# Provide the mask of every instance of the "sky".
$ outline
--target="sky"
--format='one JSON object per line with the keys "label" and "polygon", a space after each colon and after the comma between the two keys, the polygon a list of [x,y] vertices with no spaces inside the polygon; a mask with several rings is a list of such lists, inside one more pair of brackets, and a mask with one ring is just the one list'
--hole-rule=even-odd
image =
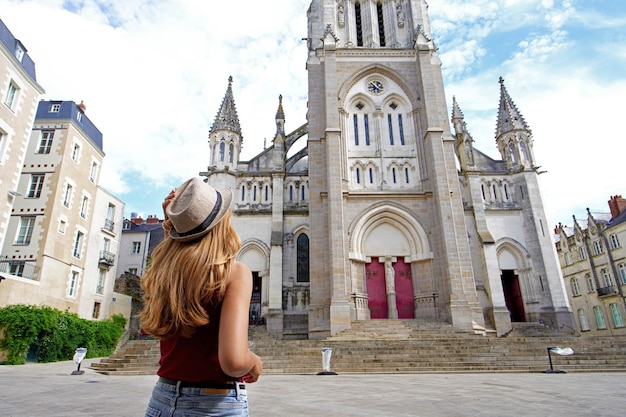
{"label": "sky", "polygon": [[[307,82],[306,62],[307,10],[311,0],[275,0],[270,3],[251,0],[232,2],[189,0],[0,0],[0,18],[24,45],[36,65],[37,79],[46,92],[42,99],[84,101],[87,115],[103,133],[105,158],[99,184],[125,202],[125,218],[134,213],[162,217],[161,202],[171,189],[207,168],[209,161],[208,133],[226,91],[229,76],[234,77],[232,86],[243,135],[242,161],[250,159],[272,143],[278,99],[282,95],[288,133],[306,122]],[[626,89],[626,8],[621,0],[428,0],[432,34],[442,65],[448,109],[456,96],[476,148],[496,159],[501,159],[494,140],[499,98],[499,76],[533,132],[535,162],[541,166],[540,186],[549,223],[571,225],[573,214],[578,219],[586,218],[586,211],[607,212],[609,197],[626,193],[623,171],[626,135],[621,127]]]}

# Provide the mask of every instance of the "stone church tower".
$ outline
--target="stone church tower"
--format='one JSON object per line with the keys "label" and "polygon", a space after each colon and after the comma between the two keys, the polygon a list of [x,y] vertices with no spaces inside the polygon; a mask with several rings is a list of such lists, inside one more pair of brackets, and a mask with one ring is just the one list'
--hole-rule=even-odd
{"label": "stone church tower", "polygon": [[[283,338],[324,338],[351,327],[352,321],[395,318],[447,322],[464,331],[503,335],[511,329],[511,322],[543,320],[554,326],[571,325],[571,315],[541,201],[531,132],[501,83],[501,101],[495,140],[504,160],[495,161],[473,147],[473,142],[456,99],[452,107],[452,134],[442,79],[441,66],[431,34],[426,1],[422,0],[313,0],[308,11],[308,123],[286,134],[282,97],[278,103],[275,134],[271,146],[249,161],[238,161],[243,139],[234,103],[231,78],[221,107],[209,134],[211,161],[205,175],[211,184],[235,189],[234,223],[243,243],[240,259],[251,267],[255,278],[251,317],[264,316],[269,332]],[[289,152],[299,138],[308,142],[300,152]]]}

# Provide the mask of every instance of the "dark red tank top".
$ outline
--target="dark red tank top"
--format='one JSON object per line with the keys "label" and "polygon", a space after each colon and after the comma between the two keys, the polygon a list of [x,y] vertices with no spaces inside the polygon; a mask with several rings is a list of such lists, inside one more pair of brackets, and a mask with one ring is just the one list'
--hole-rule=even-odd
{"label": "dark red tank top", "polygon": [[160,367],[157,373],[161,377],[190,382],[213,381],[231,381],[236,379],[225,374],[221,368],[218,357],[218,337],[221,307],[221,302],[207,308],[210,319],[209,324],[197,328],[192,337],[186,338],[177,336],[161,339],[160,344],[161,357],[159,362]]}

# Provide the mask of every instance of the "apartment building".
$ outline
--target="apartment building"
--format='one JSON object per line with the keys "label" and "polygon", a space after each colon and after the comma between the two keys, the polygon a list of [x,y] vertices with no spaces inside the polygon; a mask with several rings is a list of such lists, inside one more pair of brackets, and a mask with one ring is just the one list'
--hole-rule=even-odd
{"label": "apartment building", "polygon": [[573,219],[574,223],[572,227],[559,224],[555,229],[556,247],[568,296],[575,318],[576,330],[583,335],[601,336],[626,335],[625,317],[626,269],[626,201],[621,195],[611,196],[609,203],[610,213],[594,213],[588,210],[586,219]]}
{"label": "apartment building", "polygon": [[29,55],[24,45],[17,39],[0,19],[0,98],[3,102],[0,106],[0,248],[3,245],[17,191],[23,163],[38,102],[44,90],[37,82],[36,77],[35,64]]}
{"label": "apartment building", "polygon": [[107,318],[113,312],[130,316],[130,298],[113,292],[115,260],[121,234],[124,203],[97,185],[104,156],[102,134],[85,113],[86,108],[82,102],[78,105],[72,101],[41,101],[38,106],[17,189],[17,193],[9,222],[0,260],[6,273],[0,294],[0,306],[11,304],[41,304],[78,313],[83,318]]}

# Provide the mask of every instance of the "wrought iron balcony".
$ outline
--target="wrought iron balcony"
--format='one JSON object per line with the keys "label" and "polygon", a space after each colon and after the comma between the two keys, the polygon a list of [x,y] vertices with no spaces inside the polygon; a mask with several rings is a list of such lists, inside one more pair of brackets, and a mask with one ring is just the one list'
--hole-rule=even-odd
{"label": "wrought iron balcony", "polygon": [[107,251],[102,250],[101,252],[100,250],[99,263],[100,265],[104,265],[108,268],[109,268],[114,265],[115,259],[115,254]]}
{"label": "wrought iron balcony", "polygon": [[0,272],[1,272],[7,275],[11,275],[23,278],[34,280],[38,280],[38,273],[39,269],[34,262],[30,262],[9,260],[0,261]]}
{"label": "wrought iron balcony", "polygon": [[617,293],[616,289],[612,286],[607,286],[609,287],[598,288],[597,291],[598,296],[603,296],[615,294]]}
{"label": "wrought iron balcony", "polygon": [[115,224],[112,220],[107,219],[105,222],[103,229],[109,232],[113,233]]}

